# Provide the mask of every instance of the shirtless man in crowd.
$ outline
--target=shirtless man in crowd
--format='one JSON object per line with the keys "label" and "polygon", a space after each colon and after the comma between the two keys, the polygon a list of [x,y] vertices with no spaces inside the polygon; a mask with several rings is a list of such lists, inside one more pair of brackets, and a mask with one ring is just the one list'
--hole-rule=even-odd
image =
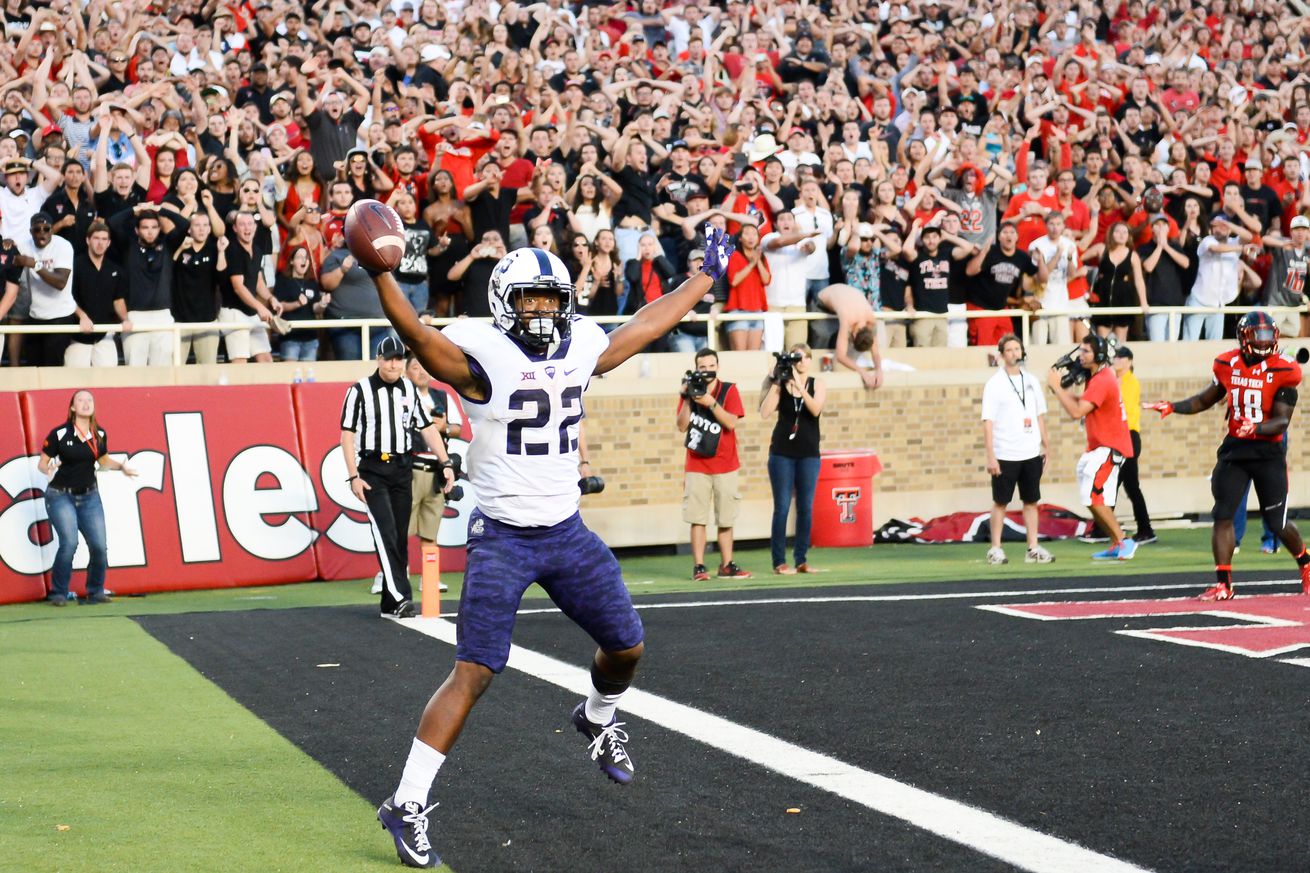
{"label": "shirtless man in crowd", "polygon": [[[820,306],[837,317],[839,324],[835,342],[835,357],[838,362],[859,374],[866,388],[873,390],[881,386],[883,379],[882,361],[876,335],[877,323],[873,310],[865,295],[852,286],[844,284],[833,284],[821,290],[816,297]],[[872,361],[872,369],[863,368],[856,359],[862,352],[868,352]]]}

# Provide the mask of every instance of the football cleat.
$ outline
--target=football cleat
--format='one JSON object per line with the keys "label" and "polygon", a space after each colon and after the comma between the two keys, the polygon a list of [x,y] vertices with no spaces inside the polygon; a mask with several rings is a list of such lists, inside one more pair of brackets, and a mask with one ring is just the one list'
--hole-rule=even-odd
{"label": "football cleat", "polygon": [[1134,556],[1138,546],[1135,540],[1129,538],[1122,541],[1119,545],[1117,559],[1122,561],[1131,560]]}
{"label": "football cleat", "polygon": [[618,722],[616,716],[605,726],[595,725],[586,719],[585,702],[578,704],[572,715],[572,721],[577,730],[590,740],[589,750],[591,758],[610,779],[620,784],[629,784],[636,774],[633,765],[624,745],[629,739],[628,734],[620,729],[624,723]]}
{"label": "football cleat", "polygon": [[1025,557],[1025,563],[1034,563],[1045,564],[1054,562],[1055,558],[1050,552],[1040,545],[1027,550]]}
{"label": "football cleat", "polygon": [[734,561],[730,561],[720,566],[716,575],[721,578],[742,579],[753,578],[753,574],[741,568]]}
{"label": "football cleat", "polygon": [[1091,556],[1093,560],[1116,560],[1120,558],[1121,543],[1108,549],[1095,553]]}
{"label": "football cleat", "polygon": [[710,577],[707,568],[704,564],[695,564],[693,570],[692,577],[693,581],[709,581]]}
{"label": "football cleat", "polygon": [[425,809],[418,803],[411,801],[396,807],[393,796],[384,802],[378,810],[377,818],[393,838],[399,858],[404,865],[413,868],[434,868],[441,865],[441,858],[433,851],[428,835],[429,824],[428,815],[437,803]]}
{"label": "football cleat", "polygon": [[1231,599],[1235,596],[1231,584],[1221,583],[1216,583],[1215,585],[1205,590],[1197,599],[1201,601],[1226,601]]}

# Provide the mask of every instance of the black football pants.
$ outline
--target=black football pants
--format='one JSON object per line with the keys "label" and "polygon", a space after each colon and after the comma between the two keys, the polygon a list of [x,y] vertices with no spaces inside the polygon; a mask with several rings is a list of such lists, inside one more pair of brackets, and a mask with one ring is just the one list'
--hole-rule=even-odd
{"label": "black football pants", "polygon": [[382,612],[392,612],[401,602],[413,599],[408,570],[408,532],[411,508],[412,473],[409,464],[394,461],[389,463],[373,458],[365,458],[360,461],[359,468],[360,476],[369,487],[365,494],[371,531],[383,576],[383,581],[380,607]]}

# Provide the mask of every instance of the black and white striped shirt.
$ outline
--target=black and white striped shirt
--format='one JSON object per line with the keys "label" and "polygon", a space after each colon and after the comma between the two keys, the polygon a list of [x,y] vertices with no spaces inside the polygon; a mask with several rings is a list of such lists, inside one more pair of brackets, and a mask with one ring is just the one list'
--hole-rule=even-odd
{"label": "black and white striped shirt", "polygon": [[355,432],[357,449],[361,453],[384,453],[404,456],[411,450],[411,430],[420,431],[433,423],[429,413],[418,400],[417,391],[413,383],[403,376],[393,383],[386,383],[376,371],[372,375],[361,379],[348,389],[343,406],[341,424],[342,430]]}

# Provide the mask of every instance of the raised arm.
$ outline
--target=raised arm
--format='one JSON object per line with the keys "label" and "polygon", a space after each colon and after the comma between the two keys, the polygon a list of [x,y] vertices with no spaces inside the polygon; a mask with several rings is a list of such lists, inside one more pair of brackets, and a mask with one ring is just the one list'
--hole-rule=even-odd
{"label": "raised arm", "polygon": [[401,339],[415,354],[429,373],[471,400],[482,401],[489,399],[489,386],[473,372],[464,352],[435,328],[422,324],[417,315],[391,273],[371,274],[385,314]]}
{"label": "raised arm", "polygon": [[735,246],[725,231],[706,227],[706,259],[701,271],[684,282],[676,289],[643,306],[632,318],[610,334],[610,344],[597,362],[595,373],[602,374],[615,368],[673,328],[704,296],[727,269],[727,264]]}

